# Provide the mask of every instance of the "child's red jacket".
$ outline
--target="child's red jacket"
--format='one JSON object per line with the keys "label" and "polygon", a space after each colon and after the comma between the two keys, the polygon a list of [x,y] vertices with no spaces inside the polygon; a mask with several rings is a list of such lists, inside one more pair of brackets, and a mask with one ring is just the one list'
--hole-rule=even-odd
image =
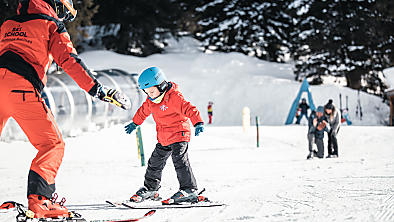
{"label": "child's red jacket", "polygon": [[156,123],[157,139],[161,145],[166,146],[177,142],[190,141],[191,133],[190,125],[188,119],[190,119],[193,125],[203,121],[197,108],[187,101],[186,101],[175,83],[171,82],[171,88],[166,93],[160,104],[153,103],[148,97],[146,100],[138,110],[133,118],[133,122],[140,126],[151,113]]}

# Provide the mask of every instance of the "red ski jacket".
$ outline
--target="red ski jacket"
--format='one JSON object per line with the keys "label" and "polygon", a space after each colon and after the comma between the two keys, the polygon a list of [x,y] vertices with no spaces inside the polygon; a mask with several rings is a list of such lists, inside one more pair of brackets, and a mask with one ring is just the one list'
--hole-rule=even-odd
{"label": "red ski jacket", "polygon": [[47,82],[46,72],[54,60],[68,74],[74,79],[81,88],[93,95],[95,94],[96,88],[96,81],[87,68],[78,57],[77,53],[70,40],[70,37],[63,23],[59,21],[55,12],[51,6],[44,0],[24,0],[19,3],[17,15],[6,20],[0,28],[0,68],[5,68],[24,77],[40,92]]}
{"label": "red ski jacket", "polygon": [[162,100],[159,104],[153,103],[148,97],[146,100],[138,110],[133,118],[133,122],[138,125],[141,125],[150,114],[153,114],[154,121],[156,122],[157,138],[158,141],[161,145],[166,146],[178,142],[190,142],[191,132],[190,125],[188,119],[190,119],[193,125],[203,121],[197,108],[184,99],[176,84],[171,82],[171,88],[167,91]]}

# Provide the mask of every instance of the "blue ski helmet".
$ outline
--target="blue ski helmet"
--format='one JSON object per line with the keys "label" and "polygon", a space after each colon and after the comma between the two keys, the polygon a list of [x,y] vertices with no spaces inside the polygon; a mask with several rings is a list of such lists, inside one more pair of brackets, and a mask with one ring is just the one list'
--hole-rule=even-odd
{"label": "blue ski helmet", "polygon": [[163,82],[167,82],[167,79],[165,75],[159,68],[155,67],[152,67],[145,69],[141,74],[138,79],[138,82],[139,88],[143,90],[144,89],[149,88],[154,86],[158,86],[162,84]]}

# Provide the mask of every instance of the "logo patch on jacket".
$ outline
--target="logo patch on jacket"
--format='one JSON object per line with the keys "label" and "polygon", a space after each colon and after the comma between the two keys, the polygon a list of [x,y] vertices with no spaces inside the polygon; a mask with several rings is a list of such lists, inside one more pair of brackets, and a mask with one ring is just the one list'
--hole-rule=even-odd
{"label": "logo patch on jacket", "polygon": [[160,106],[160,109],[163,111],[167,110],[169,108],[167,106],[163,104],[163,105]]}

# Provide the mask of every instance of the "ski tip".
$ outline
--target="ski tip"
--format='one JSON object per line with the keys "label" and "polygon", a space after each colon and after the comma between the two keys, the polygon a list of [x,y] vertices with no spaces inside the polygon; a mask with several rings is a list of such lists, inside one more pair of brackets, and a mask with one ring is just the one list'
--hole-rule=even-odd
{"label": "ski tip", "polygon": [[150,216],[151,216],[157,211],[155,210],[151,210],[144,215],[145,217]]}
{"label": "ski tip", "polygon": [[105,202],[111,205],[112,206],[116,207],[116,203],[115,205],[113,202],[106,200]]}

